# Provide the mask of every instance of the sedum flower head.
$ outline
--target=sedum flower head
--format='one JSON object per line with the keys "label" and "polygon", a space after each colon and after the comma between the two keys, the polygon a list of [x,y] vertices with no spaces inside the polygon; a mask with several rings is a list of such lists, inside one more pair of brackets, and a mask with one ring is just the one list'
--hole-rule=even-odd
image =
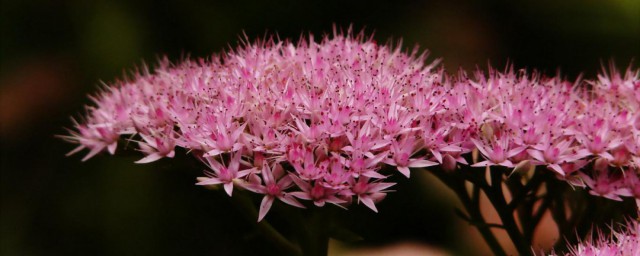
{"label": "sedum flower head", "polygon": [[[640,84],[638,71],[628,70],[624,76],[613,69],[589,84],[581,82],[570,83],[557,77],[548,78],[511,69],[501,72],[449,75],[433,63],[425,64],[426,54],[406,53],[398,47],[377,44],[361,34],[357,36],[336,34],[317,43],[313,38],[295,43],[272,40],[244,45],[221,56],[172,64],[165,60],[152,72],[146,70],[132,79],[105,86],[88,108],[83,122],[77,122],[66,139],[79,145],[71,154],[87,148],[86,160],[103,151],[114,154],[121,137],[134,141],[144,156],[136,163],[146,163],[175,156],[175,148],[183,148],[207,167],[197,185],[221,184],[230,196],[234,187],[240,187],[265,196],[260,207],[259,220],[263,218],[276,199],[295,207],[306,207],[301,201],[311,201],[316,207],[331,204],[346,207],[355,201],[377,211],[375,204],[384,198],[393,183],[386,181],[389,176],[400,174],[409,178],[412,169],[439,165],[447,171],[461,171],[461,167],[502,166],[512,168],[521,163],[544,166],[558,178],[575,185],[589,187],[592,194],[617,200],[625,196],[640,198],[638,173],[640,162]],[[471,154],[479,151],[483,159],[472,162]]]}
{"label": "sedum flower head", "polygon": [[569,256],[625,256],[640,255],[640,223],[636,220],[629,220],[618,228],[611,227],[610,233],[606,234],[602,232],[598,232],[597,237],[591,240],[582,242],[576,245],[570,246],[567,253],[564,255]]}

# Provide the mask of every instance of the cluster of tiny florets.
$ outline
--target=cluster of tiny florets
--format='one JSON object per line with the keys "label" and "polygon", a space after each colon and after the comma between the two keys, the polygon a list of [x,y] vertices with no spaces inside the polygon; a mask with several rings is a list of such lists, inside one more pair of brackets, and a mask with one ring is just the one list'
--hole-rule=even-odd
{"label": "cluster of tiny florets", "polygon": [[[640,255],[640,223],[636,220],[628,220],[626,223],[619,225],[619,227],[612,226],[608,232],[597,231],[596,237],[594,238],[569,247],[569,251],[563,255],[568,256],[633,256]],[[559,254],[550,254],[555,255]]]}
{"label": "cluster of tiny florets", "polygon": [[[67,139],[80,145],[72,153],[85,149],[89,150],[85,160],[105,150],[113,154],[122,138],[136,142],[144,157],[136,163],[146,163],[174,156],[176,147],[183,148],[206,165],[205,176],[198,179],[198,185],[222,185],[230,196],[235,185],[263,195],[259,219],[263,219],[275,199],[297,207],[306,207],[300,200],[309,200],[319,207],[328,203],[346,207],[355,200],[377,212],[376,205],[394,183],[385,180],[396,171],[409,178],[412,169],[438,166],[446,171],[464,171],[460,168],[499,166],[517,169],[543,165],[559,178],[575,186],[589,187],[591,194],[618,200],[625,196],[640,198],[640,83],[638,71],[628,70],[624,76],[613,69],[594,81],[572,83],[557,77],[548,78],[515,70],[500,72],[449,75],[435,63],[425,64],[426,54],[405,53],[398,47],[377,44],[361,37],[336,35],[316,43],[312,38],[296,43],[273,41],[244,45],[236,50],[208,60],[186,61],[175,65],[163,60],[153,73],[146,71],[129,80],[106,86],[88,109],[84,122],[78,123]],[[483,159],[472,157],[472,152],[479,152]]]}

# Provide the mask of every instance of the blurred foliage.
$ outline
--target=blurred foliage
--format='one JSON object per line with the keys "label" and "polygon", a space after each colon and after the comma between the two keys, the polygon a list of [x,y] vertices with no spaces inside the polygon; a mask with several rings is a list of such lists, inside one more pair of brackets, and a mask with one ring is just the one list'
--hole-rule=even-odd
{"label": "blurred foliage", "polygon": [[[183,155],[174,161],[163,161],[149,165],[134,165],[135,156],[111,157],[101,155],[81,164],[78,156],[63,157],[73,147],[53,137],[71,125],[69,115],[78,116],[89,101],[85,95],[95,91],[100,80],[113,82],[144,62],[153,64],[158,57],[165,55],[176,61],[187,56],[205,57],[235,46],[243,32],[253,39],[276,32],[280,38],[296,38],[310,32],[319,35],[331,33],[333,24],[343,28],[353,25],[356,30],[375,31],[375,39],[381,42],[402,39],[408,48],[416,44],[431,51],[433,57],[443,58],[448,69],[485,67],[488,62],[501,68],[509,61],[519,68],[539,69],[552,76],[558,71],[572,79],[583,73],[592,78],[600,68],[600,63],[613,58],[623,69],[640,53],[640,2],[633,0],[508,1],[504,0],[474,1],[336,1],[266,1],[246,0],[230,2],[178,0],[160,1],[2,0],[0,8],[0,176],[0,255],[154,255],[203,254],[226,255],[263,254],[274,249],[253,234],[253,223],[242,218],[223,193],[212,192],[193,185],[202,168]],[[450,206],[443,206],[449,199],[428,183],[398,179],[400,183],[381,205],[379,215],[356,206],[344,216],[351,228],[365,238],[365,244],[384,244],[405,239],[434,244],[453,250],[460,244]]]}

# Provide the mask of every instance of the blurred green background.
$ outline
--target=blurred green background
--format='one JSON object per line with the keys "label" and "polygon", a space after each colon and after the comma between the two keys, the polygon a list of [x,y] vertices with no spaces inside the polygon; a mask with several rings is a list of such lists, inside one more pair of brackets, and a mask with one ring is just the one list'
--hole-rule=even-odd
{"label": "blurred green background", "polygon": [[[270,254],[274,249],[253,234],[253,222],[245,220],[221,191],[208,191],[193,185],[202,168],[185,158],[146,165],[134,165],[135,156],[110,157],[102,154],[82,164],[80,156],[64,157],[73,146],[53,137],[71,125],[69,117],[82,115],[87,93],[95,92],[100,81],[109,82],[121,77],[143,62],[152,63],[160,56],[166,55],[174,61],[186,56],[203,57],[235,46],[243,31],[252,39],[276,32],[281,38],[296,39],[309,32],[319,35],[331,32],[333,24],[345,28],[352,24],[356,30],[366,28],[379,43],[402,38],[406,47],[420,46],[431,51],[431,58],[443,58],[447,69],[486,67],[487,63],[500,68],[512,61],[517,68],[538,69],[549,75],[560,73],[571,80],[582,73],[593,78],[603,63],[612,59],[624,69],[640,54],[640,0],[622,0],[511,1],[503,0],[473,1],[448,0],[426,1],[243,1],[225,2],[185,0],[156,1],[2,0],[0,10],[0,122],[1,128],[0,255],[225,255]],[[357,206],[345,214],[350,227],[367,240],[360,245],[380,245],[401,241],[428,243],[458,253],[466,251],[444,191],[419,178],[409,181],[403,180],[379,207],[379,215]]]}

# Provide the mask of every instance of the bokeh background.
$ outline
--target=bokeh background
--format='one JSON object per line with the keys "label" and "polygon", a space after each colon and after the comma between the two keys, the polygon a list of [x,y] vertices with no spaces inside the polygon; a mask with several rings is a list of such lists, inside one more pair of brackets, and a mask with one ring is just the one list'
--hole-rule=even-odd
{"label": "bokeh background", "polygon": [[[242,255],[271,254],[273,248],[254,233],[254,222],[246,220],[221,191],[209,191],[193,185],[202,168],[185,157],[146,165],[135,165],[136,154],[113,157],[101,155],[82,163],[79,155],[63,156],[74,147],[54,137],[72,125],[69,117],[81,115],[89,93],[95,92],[102,81],[108,84],[144,62],[152,64],[162,55],[176,61],[186,56],[205,57],[235,46],[243,32],[253,39],[276,33],[281,37],[295,39],[310,32],[319,35],[330,33],[334,24],[342,28],[366,29],[379,42],[402,39],[408,49],[417,44],[431,52],[430,59],[443,58],[447,70],[485,68],[489,64],[501,68],[512,62],[516,68],[537,69],[548,75],[560,74],[572,80],[581,75],[592,79],[611,58],[623,69],[640,56],[640,0],[536,0],[516,1],[498,0],[476,1],[448,0],[424,1],[272,1],[242,0],[225,2],[184,0],[154,1],[2,0],[0,8],[0,178],[0,255]],[[483,242],[474,242],[473,230],[455,220],[451,204],[454,200],[425,174],[409,181],[398,178],[397,192],[390,194],[375,214],[356,206],[343,216],[351,229],[366,239],[356,246],[380,246],[402,242],[411,242],[433,246],[454,254],[483,254]]]}

